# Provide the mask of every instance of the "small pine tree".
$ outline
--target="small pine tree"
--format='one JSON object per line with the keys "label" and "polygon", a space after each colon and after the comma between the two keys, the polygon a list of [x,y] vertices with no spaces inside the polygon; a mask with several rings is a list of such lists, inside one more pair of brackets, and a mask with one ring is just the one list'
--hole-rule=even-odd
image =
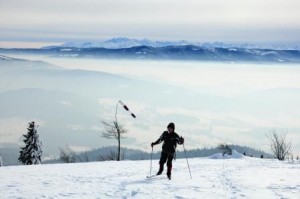
{"label": "small pine tree", "polygon": [[28,129],[27,127],[28,133],[22,136],[26,139],[24,139],[25,146],[23,147],[21,147],[20,155],[18,159],[22,164],[27,165],[37,164],[41,164],[42,150],[42,144],[39,140],[39,136],[37,132],[35,122],[33,122],[29,123]]}

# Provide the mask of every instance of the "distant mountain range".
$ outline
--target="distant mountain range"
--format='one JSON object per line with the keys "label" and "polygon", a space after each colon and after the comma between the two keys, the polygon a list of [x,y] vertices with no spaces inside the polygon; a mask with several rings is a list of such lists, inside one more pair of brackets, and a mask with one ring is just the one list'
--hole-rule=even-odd
{"label": "distant mountain range", "polygon": [[263,49],[233,48],[207,47],[191,45],[176,45],[161,47],[144,46],[138,46],[126,48],[120,48],[114,49],[110,48],[90,47],[83,48],[75,47],[56,47],[37,49],[0,49],[0,54],[36,54],[53,57],[83,58],[127,59],[145,59],[156,60],[154,59],[163,60],[182,60],[205,61],[228,62],[263,62],[274,63],[272,62],[281,63],[279,62],[288,63],[300,63],[300,50],[285,50]]}
{"label": "distant mountain range", "polygon": [[105,48],[112,49],[129,48],[139,46],[159,47],[176,46],[181,46],[190,45],[209,48],[238,48],[259,49],[263,49],[286,50],[300,50],[300,44],[279,44],[281,43],[276,44],[268,43],[264,44],[246,43],[235,43],[233,44],[221,42],[204,43],[198,42],[193,42],[185,40],[173,41],[159,41],[147,39],[138,39],[122,37],[117,37],[112,39],[97,41],[73,42],[67,42],[61,45],[55,46],[48,46],[42,47],[46,49],[60,47],[84,48]]}
{"label": "distant mountain range", "polygon": [[146,39],[134,39],[122,37],[117,37],[119,38],[112,38],[112,39],[94,42],[67,42],[61,45],[57,46],[50,46],[42,47],[48,49],[48,48],[65,47],[86,48],[103,48],[112,49],[129,48],[137,46],[143,46],[158,47],[162,47],[178,45],[190,45],[195,44],[184,40],[178,41],[157,41]]}

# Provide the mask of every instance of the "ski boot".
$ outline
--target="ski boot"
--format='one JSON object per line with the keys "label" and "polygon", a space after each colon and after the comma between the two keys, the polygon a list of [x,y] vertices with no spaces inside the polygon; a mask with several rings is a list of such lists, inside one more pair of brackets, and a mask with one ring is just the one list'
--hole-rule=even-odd
{"label": "ski boot", "polygon": [[168,179],[171,180],[171,174],[172,166],[168,166],[167,175]]}
{"label": "ski boot", "polygon": [[159,170],[156,175],[161,175],[164,169],[164,165],[162,164],[160,164],[160,166]]}

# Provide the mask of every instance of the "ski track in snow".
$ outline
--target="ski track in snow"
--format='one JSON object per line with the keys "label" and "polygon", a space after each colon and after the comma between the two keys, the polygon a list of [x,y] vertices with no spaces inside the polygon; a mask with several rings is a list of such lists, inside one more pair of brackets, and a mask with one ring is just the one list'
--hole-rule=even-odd
{"label": "ski track in snow", "polygon": [[[190,179],[185,159],[181,159],[174,162],[172,180],[168,180],[165,174],[149,179],[145,178],[149,173],[149,161],[96,162],[92,163],[61,164],[47,165],[22,166],[0,167],[0,198],[115,198],[119,198],[123,199],[132,198],[173,198],[177,199],[190,198],[282,198],[300,198],[300,164],[290,164],[273,160],[258,159],[254,158],[230,159],[218,159],[196,158],[189,160],[193,177],[193,179]],[[158,162],[155,159],[152,171],[156,172],[158,168]]]}

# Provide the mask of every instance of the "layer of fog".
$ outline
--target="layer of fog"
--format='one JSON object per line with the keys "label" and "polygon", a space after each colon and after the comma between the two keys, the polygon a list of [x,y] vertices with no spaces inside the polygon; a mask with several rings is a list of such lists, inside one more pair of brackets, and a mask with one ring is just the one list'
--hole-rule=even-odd
{"label": "layer of fog", "polygon": [[266,89],[289,88],[300,88],[300,78],[299,80],[300,69],[299,64],[263,64],[231,63],[198,62],[188,61],[167,61],[159,60],[155,61],[151,60],[120,60],[98,59],[57,58],[33,55],[18,55],[17,57],[28,59],[29,58],[34,60],[41,59],[49,63],[69,69],[79,69],[93,71],[98,71],[121,75],[136,79],[171,83],[175,85],[199,91],[202,91],[217,95],[224,95],[228,96],[238,94],[244,94],[251,91]]}
{"label": "layer of fog", "polygon": [[[115,60],[69,59],[15,55],[14,57],[36,60],[42,60],[69,69],[82,69],[78,71],[57,71],[48,69],[41,65],[42,71],[33,71],[20,67],[19,72],[2,70],[1,77],[1,90],[13,90],[1,93],[3,104],[0,116],[1,132],[9,131],[11,125],[20,126],[12,128],[14,132],[18,130],[17,135],[8,137],[7,141],[17,140],[29,119],[36,119],[41,125],[42,136],[47,150],[52,153],[57,151],[58,146],[69,144],[76,148],[88,147],[94,148],[115,142],[108,142],[100,136],[102,128],[100,124],[100,119],[112,119],[115,106],[118,99],[124,100],[139,118],[133,121],[125,112],[120,112],[120,121],[124,122],[130,133],[124,141],[124,146],[149,150],[149,142],[158,137],[168,122],[173,121],[177,124],[176,130],[187,138],[190,148],[210,146],[223,142],[249,145],[267,150],[267,141],[264,136],[270,129],[275,127],[288,129],[290,138],[294,139],[295,151],[300,151],[299,141],[300,117],[298,110],[300,110],[300,82],[299,78],[300,70],[299,65],[276,65],[187,62],[131,60]],[[11,99],[19,99],[19,110],[11,112],[15,105]],[[31,96],[41,96],[32,103]],[[23,91],[12,91],[20,88],[27,89]],[[114,77],[102,72],[119,75]]]}

